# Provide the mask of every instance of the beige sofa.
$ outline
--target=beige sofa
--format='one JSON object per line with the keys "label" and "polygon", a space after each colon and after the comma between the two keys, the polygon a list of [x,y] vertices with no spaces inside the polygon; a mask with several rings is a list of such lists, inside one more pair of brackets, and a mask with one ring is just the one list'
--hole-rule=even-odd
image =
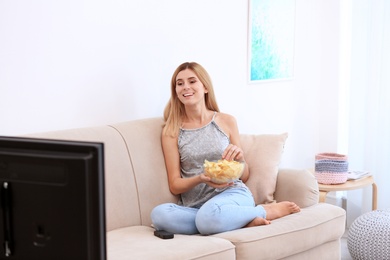
{"label": "beige sofa", "polygon": [[163,202],[176,202],[178,198],[171,194],[168,188],[165,166],[160,141],[160,136],[163,122],[161,118],[151,118],[104,126],[60,131],[29,135],[34,137],[105,142],[105,164],[107,247],[108,259],[114,260],[129,259],[297,259],[340,259],[340,237],[344,234],[345,222],[345,210],[329,204],[318,203],[318,186],[313,176],[307,170],[278,169],[280,158],[287,135],[242,135],[242,143],[251,173],[251,178],[248,184],[258,202],[269,203],[273,201],[292,200],[302,207],[301,212],[275,220],[270,225],[241,229],[209,236],[193,235],[175,235],[174,239],[165,240],[155,237],[151,226],[150,213],[153,207]]}

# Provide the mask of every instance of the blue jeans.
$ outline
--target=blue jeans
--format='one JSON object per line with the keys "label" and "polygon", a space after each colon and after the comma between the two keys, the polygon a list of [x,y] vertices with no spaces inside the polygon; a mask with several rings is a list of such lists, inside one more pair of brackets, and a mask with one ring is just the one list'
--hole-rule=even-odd
{"label": "blue jeans", "polygon": [[255,218],[258,217],[266,218],[266,213],[264,209],[261,205],[256,206],[252,195],[248,188],[243,187],[237,188],[230,188],[217,195],[209,200],[198,209],[182,206],[172,203],[167,203],[159,205],[152,210],[151,217],[154,227],[158,230],[165,230],[173,233],[184,234],[195,234],[199,233],[203,235],[208,235],[237,229],[242,228]]}

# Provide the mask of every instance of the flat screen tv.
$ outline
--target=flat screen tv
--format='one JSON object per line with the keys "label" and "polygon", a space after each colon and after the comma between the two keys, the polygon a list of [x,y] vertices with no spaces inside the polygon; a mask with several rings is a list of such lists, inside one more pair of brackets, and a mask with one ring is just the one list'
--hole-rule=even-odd
{"label": "flat screen tv", "polygon": [[0,137],[0,188],[1,192],[0,225],[0,259],[86,259],[91,260],[106,259],[104,172],[104,147],[103,143],[88,142],[51,140],[32,138]]}

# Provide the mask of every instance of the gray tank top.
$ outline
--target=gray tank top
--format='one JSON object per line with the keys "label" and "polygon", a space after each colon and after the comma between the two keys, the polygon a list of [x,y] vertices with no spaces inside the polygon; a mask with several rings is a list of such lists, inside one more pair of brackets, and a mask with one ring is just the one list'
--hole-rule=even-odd
{"label": "gray tank top", "polygon": [[[210,123],[200,128],[194,129],[185,129],[181,128],[178,138],[178,147],[180,156],[181,168],[181,174],[182,178],[189,178],[200,174],[204,172],[203,168],[204,160],[218,160],[222,158],[222,154],[230,142],[229,138],[216,123],[214,119],[216,114],[216,111]],[[207,201],[224,190],[225,189],[219,189],[217,190],[203,183],[201,183],[189,191],[181,194],[179,205],[182,205],[195,208],[199,208]]]}

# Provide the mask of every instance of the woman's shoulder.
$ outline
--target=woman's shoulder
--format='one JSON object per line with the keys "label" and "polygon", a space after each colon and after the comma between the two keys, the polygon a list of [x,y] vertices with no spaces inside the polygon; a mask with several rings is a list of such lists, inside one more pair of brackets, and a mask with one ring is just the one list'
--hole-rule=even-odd
{"label": "woman's shoulder", "polygon": [[227,124],[234,123],[235,125],[236,121],[235,117],[229,114],[220,112],[216,114],[216,119],[225,123],[229,123]]}
{"label": "woman's shoulder", "polygon": [[237,125],[235,117],[229,114],[223,113],[220,112],[219,114],[218,112],[215,118],[216,123],[223,128],[226,132],[230,132],[229,129],[237,127]]}

